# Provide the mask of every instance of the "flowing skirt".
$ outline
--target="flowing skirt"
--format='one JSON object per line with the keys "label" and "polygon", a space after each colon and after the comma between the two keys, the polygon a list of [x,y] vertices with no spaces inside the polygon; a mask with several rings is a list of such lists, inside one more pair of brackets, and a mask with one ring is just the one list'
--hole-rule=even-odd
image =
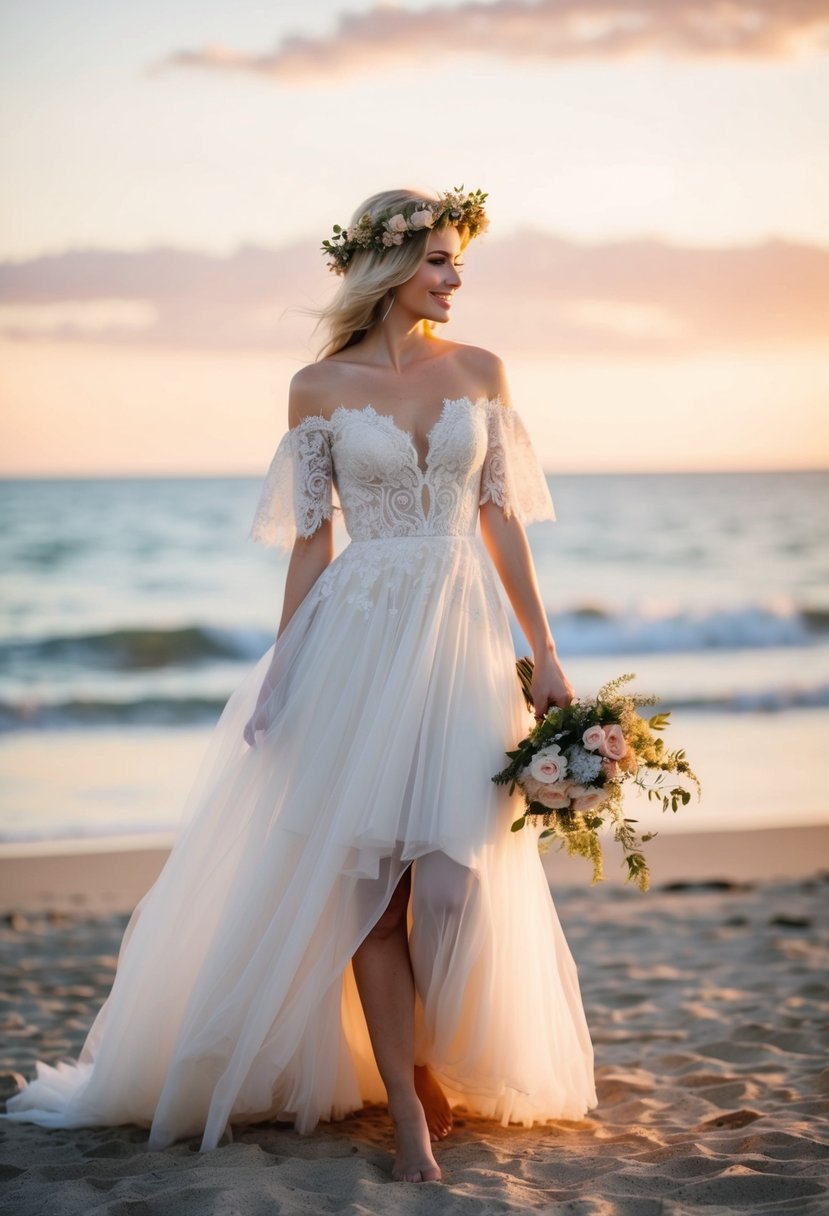
{"label": "flowing skirt", "polygon": [[[38,1066],[38,1077],[8,1102],[8,1117],[58,1127],[135,1123],[149,1127],[152,1148],[200,1133],[202,1150],[215,1147],[229,1123],[289,1119],[302,1132],[384,1098],[349,960],[384,910],[406,867],[413,865],[410,944],[417,989],[416,1061],[430,1066],[454,1103],[506,1123],[580,1118],[596,1103],[592,1049],[574,965],[538,857],[536,831],[509,832],[523,804],[489,779],[531,722],[517,681],[505,600],[479,536],[353,541],[322,573],[280,637],[231,695],[213,732],[184,809],[184,824],[162,873],[131,916],[122,944],[114,983],[76,1062]],[[266,727],[251,749],[242,736],[267,677]]]}

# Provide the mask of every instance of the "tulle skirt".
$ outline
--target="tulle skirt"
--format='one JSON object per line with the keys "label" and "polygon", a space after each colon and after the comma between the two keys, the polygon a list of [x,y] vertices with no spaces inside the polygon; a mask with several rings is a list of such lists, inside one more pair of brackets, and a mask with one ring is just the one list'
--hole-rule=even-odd
{"label": "tulle skirt", "polygon": [[[149,1127],[153,1148],[200,1133],[202,1150],[215,1147],[229,1123],[290,1119],[302,1133],[384,1097],[349,959],[381,915],[406,868],[412,865],[411,950],[417,990],[416,1061],[430,1066],[454,1103],[505,1123],[579,1118],[596,1103],[592,1049],[573,962],[543,873],[534,831],[509,832],[522,801],[490,780],[531,721],[517,681],[505,600],[479,537],[429,537],[352,542],[322,573],[280,637],[231,695],[213,732],[184,809],[184,824],[161,875],[133,913],[123,939],[114,983],[76,1062],[38,1066],[38,1077],[8,1103],[8,1117],[58,1127],[135,1123]],[[251,749],[242,738],[266,678],[272,690],[264,710],[265,728]]]}

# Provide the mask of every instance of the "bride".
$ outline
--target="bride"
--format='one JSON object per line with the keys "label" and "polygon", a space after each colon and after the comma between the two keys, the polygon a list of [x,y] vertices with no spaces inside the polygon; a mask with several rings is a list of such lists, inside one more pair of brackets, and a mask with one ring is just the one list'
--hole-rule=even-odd
{"label": "bride", "polygon": [[[432,1146],[451,1131],[453,1106],[527,1126],[553,1118],[578,1119],[596,1103],[592,1050],[573,960],[559,923],[531,830],[509,832],[522,800],[489,779],[530,723],[516,674],[504,590],[533,652],[535,717],[576,695],[560,665],[539,592],[523,524],[555,517],[552,500],[526,430],[511,403],[502,363],[489,351],[436,336],[452,315],[467,244],[487,226],[482,191],[430,195],[402,189],[373,195],[322,247],[342,284],[321,318],[329,331],[323,354],[290,382],[288,421],[265,480],[251,531],[253,539],[291,550],[277,640],[231,695],[210,740],[185,806],[184,824],[164,869],[127,924],[113,986],[76,1062],[47,1066],[8,1105],[8,1117],[58,1127],[136,1123],[149,1127],[151,1148],[199,1133],[203,1151],[214,1148],[230,1125],[284,1118],[304,1132],[386,1097],[397,1140],[393,1178],[417,1183],[441,1178]],[[351,542],[334,557],[334,513],[342,514]]]}

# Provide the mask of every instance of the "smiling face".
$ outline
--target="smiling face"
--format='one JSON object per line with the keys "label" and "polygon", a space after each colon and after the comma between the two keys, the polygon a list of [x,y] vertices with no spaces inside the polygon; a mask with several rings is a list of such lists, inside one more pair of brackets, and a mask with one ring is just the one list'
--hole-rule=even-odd
{"label": "smiling face", "polygon": [[453,296],[461,285],[462,248],[463,242],[457,227],[446,227],[429,232],[424,255],[414,275],[395,289],[395,307],[410,312],[415,318],[444,323],[450,318]]}

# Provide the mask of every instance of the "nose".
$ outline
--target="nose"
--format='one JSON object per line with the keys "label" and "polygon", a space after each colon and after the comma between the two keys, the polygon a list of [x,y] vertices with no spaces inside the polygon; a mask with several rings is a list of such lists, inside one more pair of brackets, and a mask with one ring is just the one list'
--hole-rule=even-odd
{"label": "nose", "polygon": [[454,266],[450,266],[445,277],[448,285],[454,286],[456,288],[460,286],[462,281],[461,277],[458,271]]}

